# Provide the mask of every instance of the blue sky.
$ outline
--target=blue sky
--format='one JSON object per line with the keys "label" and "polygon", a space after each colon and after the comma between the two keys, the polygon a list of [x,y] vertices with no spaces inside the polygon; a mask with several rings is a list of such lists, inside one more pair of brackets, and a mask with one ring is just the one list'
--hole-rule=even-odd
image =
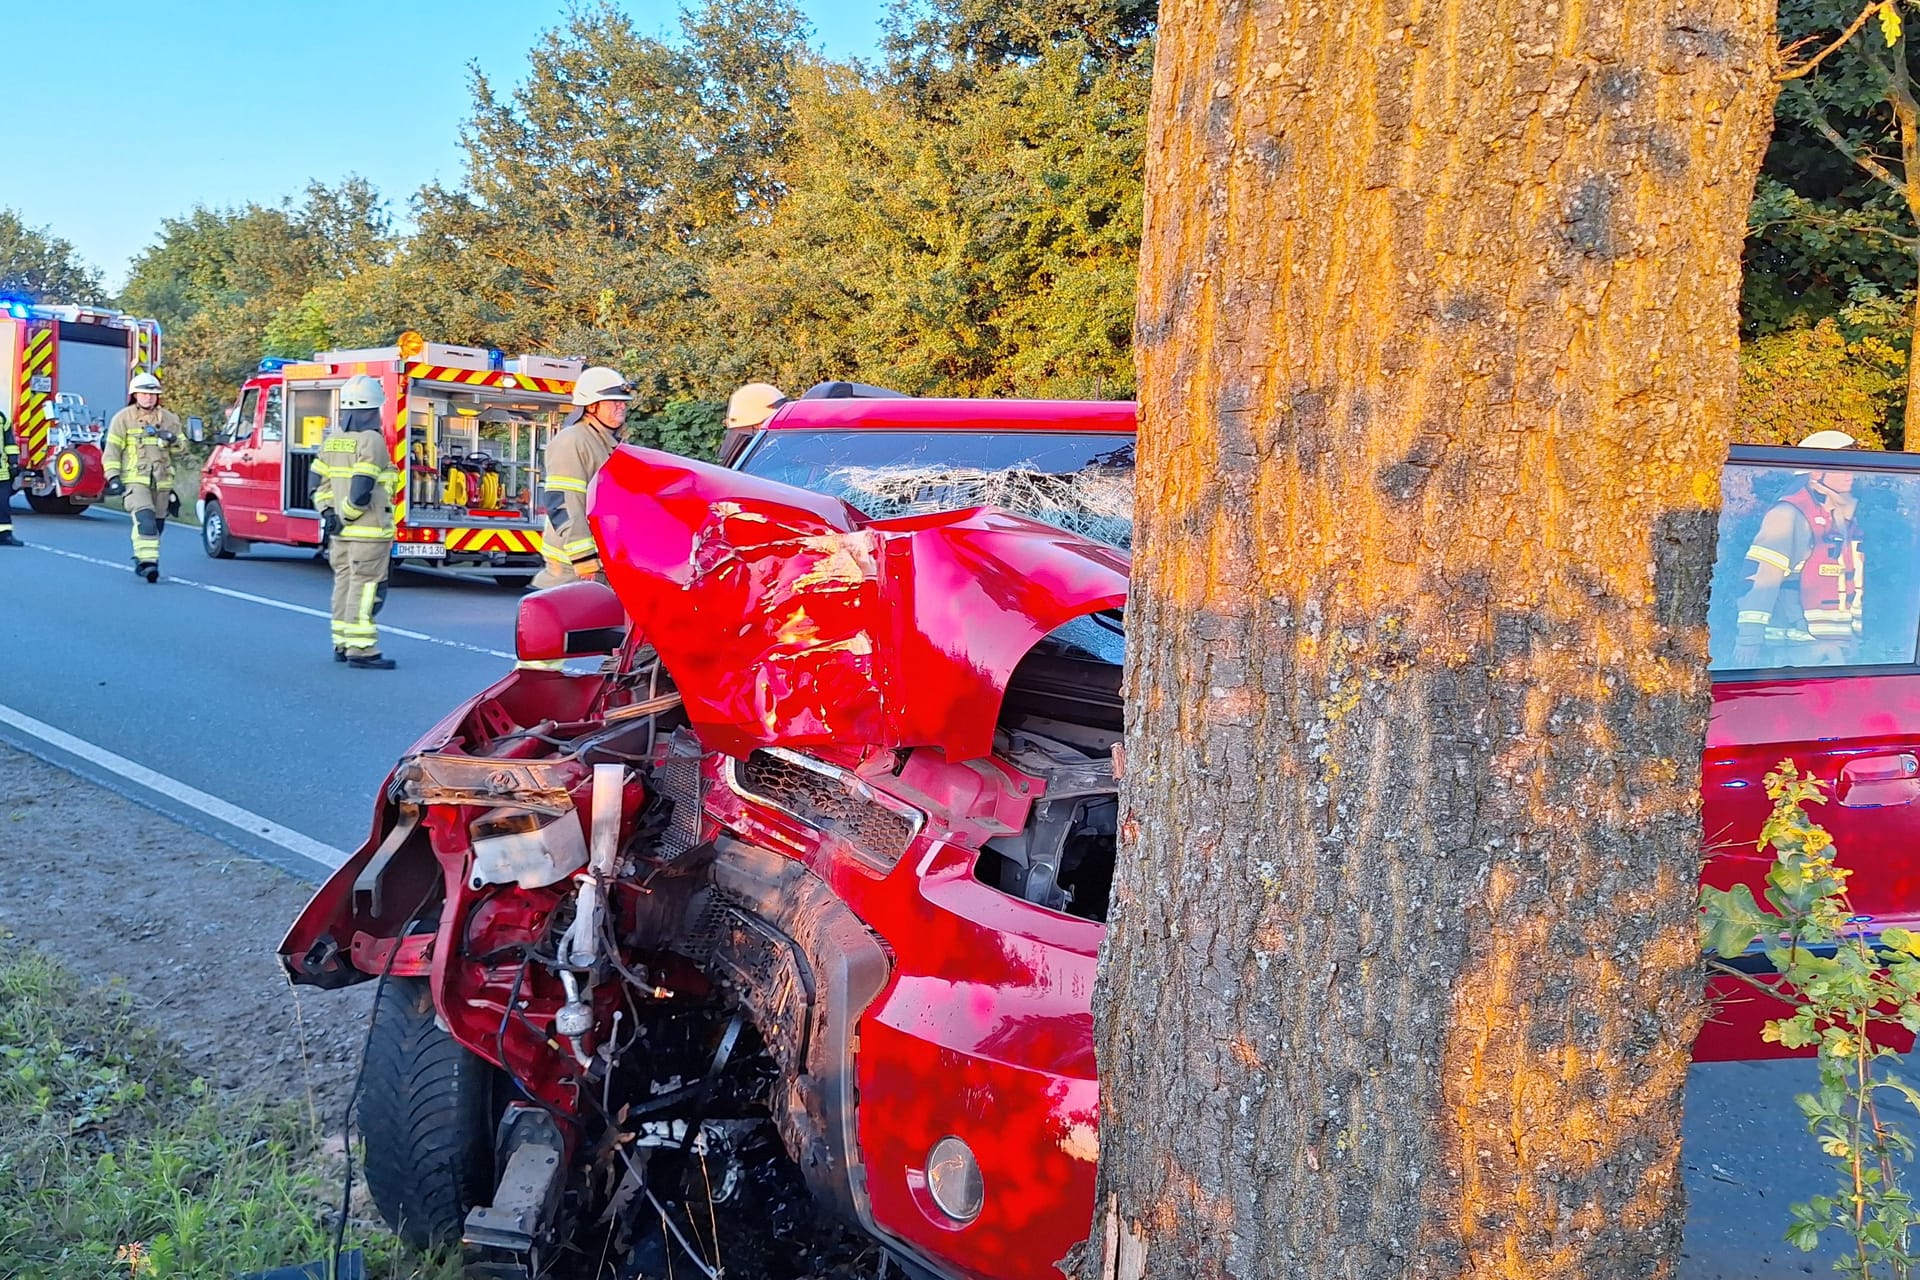
{"label": "blue sky", "polygon": [[[162,218],[205,204],[271,203],[303,189],[310,177],[330,183],[355,172],[370,179],[401,215],[411,192],[435,178],[451,183],[462,176],[458,134],[469,105],[466,64],[476,61],[498,86],[524,79],[526,50],[568,12],[564,0],[323,0],[310,6],[224,0],[0,0],[0,79],[9,79],[10,162],[0,170],[0,204],[67,239],[117,288],[130,258],[152,239]],[[874,56],[886,0],[798,0],[815,25],[816,44],[835,57]],[[625,0],[621,5],[646,32],[678,31],[674,0]]]}

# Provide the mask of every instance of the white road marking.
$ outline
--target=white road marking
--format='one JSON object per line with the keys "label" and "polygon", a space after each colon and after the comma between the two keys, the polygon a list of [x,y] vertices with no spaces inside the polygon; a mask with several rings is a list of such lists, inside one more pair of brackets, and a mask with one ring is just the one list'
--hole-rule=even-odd
{"label": "white road marking", "polygon": [[343,865],[350,855],[345,852],[65,732],[0,703],[0,722],[171,800],[332,871]]}
{"label": "white road marking", "polygon": [[[163,580],[226,597],[324,620],[330,620],[330,612],[185,578],[166,573]],[[381,624],[377,627],[380,632],[397,637],[466,651],[512,662],[516,660],[516,654],[434,636],[408,629]],[[31,549],[111,569],[124,573],[128,571],[125,561],[111,561],[37,543],[28,543]]]}

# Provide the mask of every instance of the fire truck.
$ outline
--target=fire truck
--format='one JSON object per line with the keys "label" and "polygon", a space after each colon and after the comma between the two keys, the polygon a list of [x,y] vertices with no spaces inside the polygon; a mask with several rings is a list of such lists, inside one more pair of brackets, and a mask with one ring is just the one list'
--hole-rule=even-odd
{"label": "fire truck", "polygon": [[424,341],[410,332],[392,347],[319,352],[308,360],[268,359],[244,385],[202,471],[196,503],[206,555],[224,560],[259,544],[317,548],[323,543],[312,469],[347,378],[364,373],[384,386],[383,428],[392,459],[404,480],[395,496],[396,562],[519,584],[540,568],[540,477],[545,448],[569,408],[574,380],[584,361],[528,355],[507,359],[500,352]]}
{"label": "fire truck", "polygon": [[127,401],[126,386],[133,375],[156,371],[161,355],[160,324],[102,307],[38,304],[0,298],[0,408],[12,424],[21,451],[18,483],[34,512],[76,515],[101,498],[106,483],[101,456],[107,422]]}

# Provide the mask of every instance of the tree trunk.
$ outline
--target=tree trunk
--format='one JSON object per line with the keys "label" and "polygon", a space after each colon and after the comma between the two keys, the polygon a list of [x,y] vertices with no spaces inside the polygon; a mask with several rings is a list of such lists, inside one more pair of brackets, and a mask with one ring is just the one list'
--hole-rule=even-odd
{"label": "tree trunk", "polygon": [[1143,400],[1121,867],[1096,1005],[1103,1097],[1100,1215],[1082,1274],[1128,1277],[1667,1276],[1673,1272],[1683,1202],[1677,1163],[1684,1077],[1703,1006],[1693,900],[1700,861],[1699,768],[1709,701],[1704,620],[1719,487],[1736,379],[1736,310],[1744,217],[1770,122],[1772,0],[1351,6],[1193,0],[1162,6],[1137,329]]}
{"label": "tree trunk", "polygon": [[[1917,283],[1910,311],[1909,353],[1907,359],[1905,397],[1902,427],[1902,437],[1898,447],[1904,450],[1920,449],[1920,283]],[[1917,280],[1920,280],[1920,252],[1915,255]],[[1914,210],[1915,223],[1920,224],[1920,210]]]}

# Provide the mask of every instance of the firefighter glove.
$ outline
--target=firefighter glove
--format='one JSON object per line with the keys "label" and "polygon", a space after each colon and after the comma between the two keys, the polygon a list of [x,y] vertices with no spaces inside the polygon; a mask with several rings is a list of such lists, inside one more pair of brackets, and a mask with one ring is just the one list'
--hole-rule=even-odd
{"label": "firefighter glove", "polygon": [[181,510],[181,501],[177,492],[170,491],[167,506],[167,517],[177,517]]}
{"label": "firefighter glove", "polygon": [[104,491],[105,496],[111,498],[122,497],[125,493],[125,485],[123,480],[117,476],[107,481]]}
{"label": "firefighter glove", "polygon": [[343,528],[343,524],[339,515],[334,509],[328,508],[322,514],[322,520],[324,536],[330,539],[339,535]]}

